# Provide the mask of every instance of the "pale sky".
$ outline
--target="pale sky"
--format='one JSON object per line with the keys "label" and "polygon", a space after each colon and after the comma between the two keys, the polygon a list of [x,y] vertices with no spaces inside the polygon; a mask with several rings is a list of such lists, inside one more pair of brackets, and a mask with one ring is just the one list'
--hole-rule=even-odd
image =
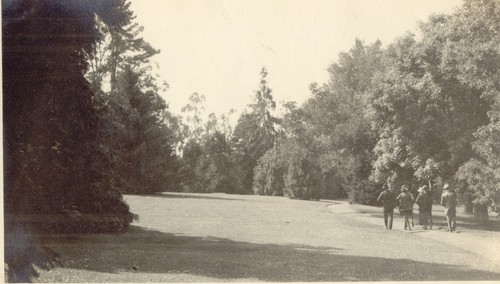
{"label": "pale sky", "polygon": [[380,39],[385,46],[408,31],[416,31],[417,21],[426,21],[429,15],[436,13],[450,13],[463,2],[451,0],[281,0],[133,0],[131,8],[137,16],[136,21],[144,27],[143,37],[162,53],[153,58],[159,67],[158,73],[171,87],[164,96],[173,113],[179,114],[181,107],[187,103],[190,94],[197,92],[206,96],[205,107],[208,113],[213,112],[220,114],[234,108],[241,112],[250,101],[253,93],[258,87],[261,66],[266,66],[269,72],[268,79],[274,97],[277,102],[294,100],[301,104],[310,96],[309,85],[313,82],[323,83],[328,80],[327,66],[336,61],[339,53],[348,51],[354,44],[356,37],[368,44]]}

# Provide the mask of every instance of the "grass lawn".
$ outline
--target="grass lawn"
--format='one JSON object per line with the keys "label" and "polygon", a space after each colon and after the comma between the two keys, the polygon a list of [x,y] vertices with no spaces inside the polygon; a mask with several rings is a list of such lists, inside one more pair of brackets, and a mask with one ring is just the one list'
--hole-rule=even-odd
{"label": "grass lawn", "polygon": [[[152,196],[125,196],[132,210],[141,216],[127,233],[107,235],[52,235],[43,237],[44,245],[59,253],[62,266],[48,271],[42,270],[37,282],[237,282],[270,281],[274,282],[319,281],[462,280],[500,280],[500,266],[491,259],[471,250],[448,242],[449,235],[466,240],[477,239],[474,232],[466,230],[459,234],[450,234],[440,230],[410,234],[398,229],[390,231],[382,229],[383,221],[376,216],[379,208],[367,207],[355,208],[350,212],[337,212],[329,210],[334,203],[330,201],[301,201],[280,197],[244,196],[221,194],[180,194],[170,193]],[[482,239],[488,245],[499,241],[500,233],[495,231],[486,231],[487,238]]]}

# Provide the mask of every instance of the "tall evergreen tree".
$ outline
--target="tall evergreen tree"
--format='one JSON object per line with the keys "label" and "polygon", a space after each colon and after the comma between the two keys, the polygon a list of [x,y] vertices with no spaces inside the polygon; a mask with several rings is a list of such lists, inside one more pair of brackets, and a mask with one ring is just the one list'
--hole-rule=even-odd
{"label": "tall evergreen tree", "polygon": [[[106,23],[100,17],[96,17],[96,26],[99,33],[99,40],[94,43],[94,48],[85,54],[90,67],[87,73],[87,77],[95,91],[100,91],[104,88],[103,84],[106,82],[112,92],[116,90],[118,82],[119,73],[125,69],[131,66],[135,69],[143,68],[149,68],[150,58],[160,52],[154,48],[140,36],[144,28],[135,22],[135,16],[130,9],[130,1],[121,1],[121,4],[114,7],[110,12],[111,16],[121,15],[120,24]],[[151,79],[149,73],[148,74],[140,79],[146,81]]]}
{"label": "tall evergreen tree", "polygon": [[[4,186],[5,232],[18,232],[22,223],[31,223],[39,229],[83,231],[87,232],[108,231],[117,231],[128,227],[133,217],[119,192],[111,186],[111,178],[107,161],[99,147],[97,130],[98,116],[93,104],[94,95],[84,76],[87,66],[84,54],[92,49],[99,36],[95,23],[96,14],[108,25],[120,25],[124,17],[123,13],[111,13],[124,2],[119,0],[103,1],[87,1],[71,0],[51,1],[3,0],[2,4],[3,48],[3,91],[4,165],[5,173]],[[9,266],[12,281],[27,282],[34,273],[32,266],[33,244],[16,245],[16,236],[5,240],[5,261]]]}
{"label": "tall evergreen tree", "polygon": [[255,93],[254,98],[254,102],[248,106],[248,108],[240,117],[234,131],[233,141],[234,141],[240,165],[244,174],[243,182],[244,192],[248,193],[252,192],[252,188],[254,169],[259,158],[267,151],[273,147],[277,137],[276,130],[276,125],[278,121],[272,114],[276,107],[276,104],[271,94],[272,90],[268,87],[266,79],[268,72],[264,66],[261,71],[261,76],[259,88]]}
{"label": "tall evergreen tree", "polygon": [[165,101],[153,90],[142,91],[139,74],[130,67],[125,67],[118,77],[117,88],[112,96],[121,97],[121,103],[115,106],[126,113],[118,117],[111,117],[110,132],[103,143],[114,148],[110,157],[114,162],[116,185],[122,192],[137,193],[148,193],[171,190],[176,190],[178,163],[174,148],[178,140],[178,134],[175,130],[179,128],[175,119],[169,114]]}
{"label": "tall evergreen tree", "polygon": [[175,190],[178,163],[173,150],[181,135],[178,120],[170,114],[165,103],[158,94],[167,90],[167,85],[159,86],[151,72],[151,57],[159,52],[153,48],[140,36],[143,28],[134,22],[135,16],[129,9],[130,1],[122,1],[121,5],[113,8],[112,13],[125,15],[119,25],[111,25],[104,22],[100,17],[96,16],[96,26],[100,36],[90,52],[85,53],[90,68],[86,76],[96,94],[95,105],[99,112],[99,131],[101,146],[110,162],[113,175],[113,186],[124,192],[142,193],[169,190]]}
{"label": "tall evergreen tree", "polygon": [[98,146],[97,125],[98,118],[93,105],[93,94],[83,75],[87,66],[82,51],[90,51],[98,36],[94,22],[96,13],[111,24],[118,24],[121,20],[120,13],[110,17],[109,11],[122,4],[118,1],[84,3],[69,0],[56,2],[46,1],[5,1],[3,10],[4,20],[4,82],[3,86],[4,102],[5,154],[6,173],[5,190],[6,212],[17,214],[60,214],[71,209],[86,214],[115,213],[121,220],[116,225],[126,228],[132,217],[118,192],[111,187],[108,166]]}

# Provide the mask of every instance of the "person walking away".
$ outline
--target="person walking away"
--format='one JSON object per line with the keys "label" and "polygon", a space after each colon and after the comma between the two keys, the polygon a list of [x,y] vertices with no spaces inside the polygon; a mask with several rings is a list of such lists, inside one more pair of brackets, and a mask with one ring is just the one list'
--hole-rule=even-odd
{"label": "person walking away", "polygon": [[421,226],[422,226],[425,231],[430,224],[430,228],[432,228],[432,221],[431,217],[432,205],[432,200],[430,195],[427,190],[427,186],[425,185],[421,186],[418,190],[419,193],[415,201],[415,203],[417,203],[419,207],[419,222]]}
{"label": "person walking away", "polygon": [[430,182],[429,183],[429,187],[427,188],[427,192],[429,196],[430,200],[430,204],[429,215],[429,229],[432,229],[433,223],[432,210],[433,204],[434,200],[433,202],[432,186]]}
{"label": "person walking away", "polygon": [[444,191],[441,197],[441,202],[440,202],[445,208],[445,215],[447,219],[448,226],[449,232],[453,232],[456,231],[456,208],[457,198],[456,193],[452,190],[450,188],[448,183],[445,183],[443,187]]}
{"label": "person walking away", "polygon": [[383,203],[383,211],[385,227],[387,229],[392,230],[393,218],[393,211],[395,206],[396,208],[397,202],[396,197],[392,189],[391,183],[386,185],[384,185],[384,191],[382,191],[377,200]]}
{"label": "person walking away", "polygon": [[413,214],[413,204],[414,200],[413,196],[408,190],[408,186],[404,185],[403,185],[401,189],[402,192],[397,196],[397,200],[399,201],[399,208],[401,213],[404,217],[405,222],[404,225],[404,229],[407,230],[411,231],[411,228],[410,219]]}

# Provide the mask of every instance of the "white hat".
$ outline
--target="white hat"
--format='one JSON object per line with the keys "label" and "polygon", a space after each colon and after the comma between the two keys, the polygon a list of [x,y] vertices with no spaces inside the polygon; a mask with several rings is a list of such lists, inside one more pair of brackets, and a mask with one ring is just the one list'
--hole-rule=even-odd
{"label": "white hat", "polygon": [[427,188],[427,187],[428,186],[425,185],[421,186],[418,190],[418,192],[425,192]]}

